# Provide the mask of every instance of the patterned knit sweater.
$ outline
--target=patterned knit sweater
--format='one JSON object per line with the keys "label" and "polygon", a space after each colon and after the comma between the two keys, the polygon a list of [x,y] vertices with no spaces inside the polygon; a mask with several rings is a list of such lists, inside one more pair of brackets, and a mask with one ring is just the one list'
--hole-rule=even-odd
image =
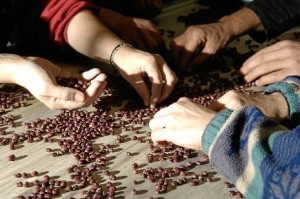
{"label": "patterned knit sweater", "polygon": [[279,123],[267,117],[257,108],[253,106],[246,106],[238,110],[234,111],[227,109],[219,113],[210,123],[205,130],[202,139],[202,146],[205,153],[209,155],[211,163],[216,170],[230,181],[236,185],[237,189],[249,199],[270,198],[300,198],[300,89],[300,77],[288,77],[284,81],[272,84],[266,88],[265,94],[269,94],[275,92],[281,92],[285,97],[288,103],[289,109],[289,117],[286,124]]}

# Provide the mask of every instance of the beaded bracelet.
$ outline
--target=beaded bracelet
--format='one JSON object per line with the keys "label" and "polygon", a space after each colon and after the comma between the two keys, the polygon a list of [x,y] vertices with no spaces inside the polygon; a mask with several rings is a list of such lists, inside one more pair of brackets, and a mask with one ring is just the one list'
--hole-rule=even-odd
{"label": "beaded bracelet", "polygon": [[131,44],[125,43],[120,43],[122,44],[118,44],[113,50],[110,57],[110,64],[114,67],[116,68],[116,64],[114,62],[114,56],[117,52],[118,50],[124,47],[134,48],[133,47]]}

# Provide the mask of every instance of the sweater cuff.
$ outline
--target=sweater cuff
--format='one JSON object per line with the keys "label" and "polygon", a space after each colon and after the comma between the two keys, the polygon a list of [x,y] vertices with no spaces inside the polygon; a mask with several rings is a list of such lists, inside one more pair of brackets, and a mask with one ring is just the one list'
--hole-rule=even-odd
{"label": "sweater cuff", "polygon": [[222,127],[233,111],[234,110],[226,109],[225,109],[215,116],[207,126],[202,136],[201,145],[204,153],[209,155],[209,152],[211,147],[216,139],[219,132]]}
{"label": "sweater cuff", "polygon": [[300,116],[299,96],[297,93],[298,90],[299,92],[299,86],[295,84],[291,84],[286,82],[278,82],[268,86],[265,91],[265,94],[270,94],[276,92],[280,92],[285,98],[288,104],[289,113],[288,118],[289,122],[288,123],[289,127],[291,124],[292,126],[297,125],[297,121]]}

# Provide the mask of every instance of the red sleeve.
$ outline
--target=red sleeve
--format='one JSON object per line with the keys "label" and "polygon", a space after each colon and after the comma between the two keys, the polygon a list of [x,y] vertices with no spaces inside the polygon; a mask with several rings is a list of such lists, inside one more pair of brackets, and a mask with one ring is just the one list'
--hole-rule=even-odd
{"label": "red sleeve", "polygon": [[49,32],[50,36],[55,44],[61,47],[68,43],[67,36],[67,28],[69,23],[73,16],[77,14],[79,11],[86,10],[96,11],[99,8],[88,0],[48,0],[41,14],[41,19],[47,23],[49,28]]}

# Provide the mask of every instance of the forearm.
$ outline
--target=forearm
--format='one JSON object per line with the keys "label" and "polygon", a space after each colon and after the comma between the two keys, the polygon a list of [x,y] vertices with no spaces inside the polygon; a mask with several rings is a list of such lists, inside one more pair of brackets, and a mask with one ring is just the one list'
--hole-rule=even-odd
{"label": "forearm", "polygon": [[224,17],[220,19],[220,23],[224,31],[228,32],[231,37],[232,38],[240,36],[252,31],[259,31],[263,30],[263,27],[260,20],[256,14],[251,9],[247,8],[243,8],[230,15]]}
{"label": "forearm", "polygon": [[81,11],[74,16],[69,25],[67,31],[67,36],[69,45],[73,48],[80,53],[93,59],[99,60],[108,63],[112,52],[115,47],[119,44],[125,42],[120,39],[107,28],[92,12],[86,11]]}
{"label": "forearm", "polygon": [[[23,67],[24,69],[27,62],[23,57],[17,55],[11,54],[0,54],[0,83],[18,83],[18,79],[20,79],[19,75]],[[22,67],[17,67],[20,66]]]}
{"label": "forearm", "polygon": [[[300,151],[299,144],[299,140],[298,136],[300,131],[300,126],[291,131],[275,121],[265,117],[259,109],[249,106],[236,111],[225,110],[215,117],[207,127],[202,138],[202,144],[204,152],[208,154],[212,165],[218,172],[226,177],[230,181],[235,184],[238,189],[248,198],[263,198],[273,196],[282,191],[287,184],[292,184],[299,181],[298,174],[299,170],[292,172],[288,172],[293,168],[299,168],[299,161],[297,161],[298,155]],[[283,193],[283,197],[285,197],[287,193]],[[276,187],[272,186],[276,183]]]}

